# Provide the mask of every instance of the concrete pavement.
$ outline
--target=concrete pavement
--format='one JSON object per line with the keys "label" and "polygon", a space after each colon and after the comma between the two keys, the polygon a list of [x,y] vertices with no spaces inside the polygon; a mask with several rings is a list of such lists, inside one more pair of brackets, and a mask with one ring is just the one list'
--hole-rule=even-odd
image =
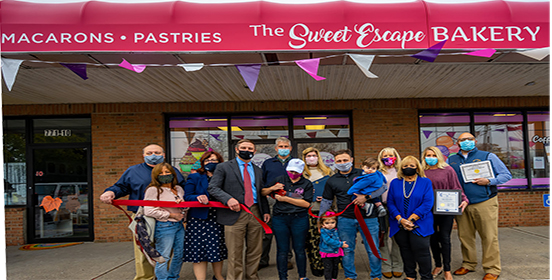
{"label": "concrete pavement", "polygon": [[[80,245],[48,250],[24,251],[18,250],[19,246],[9,246],[6,250],[8,280],[14,280],[66,280],[88,279],[109,280],[134,279],[134,260],[131,242],[103,243],[88,242]],[[502,266],[501,280],[536,279],[550,279],[550,256],[549,227],[515,227],[513,228],[500,228],[499,232]],[[359,280],[370,279],[369,274],[368,256],[357,238],[356,267]],[[276,247],[274,243],[271,255],[270,266],[259,271],[260,280],[277,280],[277,272],[275,262]],[[457,233],[454,229],[452,236],[452,270],[459,268],[462,260]],[[480,264],[475,272],[462,276],[454,276],[455,280],[481,280],[484,274]],[[194,279],[191,263],[185,263],[180,274],[182,280]],[[293,269],[289,273],[289,279],[298,279],[297,270]],[[308,276],[311,280],[324,278],[315,277],[308,271]],[[338,279],[344,279],[343,273],[341,269]],[[212,278],[212,272],[209,267],[208,279]],[[479,258],[482,258],[478,242]],[[442,274],[435,279],[443,279]],[[223,271],[225,275],[226,264]]]}

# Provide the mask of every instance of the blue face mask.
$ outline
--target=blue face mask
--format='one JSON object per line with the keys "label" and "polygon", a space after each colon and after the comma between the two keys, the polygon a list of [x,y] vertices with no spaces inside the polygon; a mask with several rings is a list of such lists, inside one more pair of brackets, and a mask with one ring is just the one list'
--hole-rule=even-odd
{"label": "blue face mask", "polygon": [[214,163],[212,162],[204,165],[204,170],[210,172],[214,172],[218,163]]}
{"label": "blue face mask", "polygon": [[162,155],[157,155],[154,154],[144,157],[145,162],[148,164],[152,165],[156,165],[160,163],[164,162],[164,156]]}
{"label": "blue face mask", "polygon": [[474,149],[475,147],[475,141],[473,140],[466,140],[462,142],[460,142],[460,146],[463,151],[470,151]]}
{"label": "blue face mask", "polygon": [[351,162],[346,162],[348,163],[335,164],[337,170],[338,169],[340,171],[345,172],[349,171],[351,168],[353,163]]}
{"label": "blue face mask", "polygon": [[290,153],[290,149],[278,149],[278,154],[281,156],[285,157],[289,155]]}
{"label": "blue face mask", "polygon": [[438,159],[434,157],[425,157],[425,160],[428,165],[433,166],[437,164],[438,163]]}

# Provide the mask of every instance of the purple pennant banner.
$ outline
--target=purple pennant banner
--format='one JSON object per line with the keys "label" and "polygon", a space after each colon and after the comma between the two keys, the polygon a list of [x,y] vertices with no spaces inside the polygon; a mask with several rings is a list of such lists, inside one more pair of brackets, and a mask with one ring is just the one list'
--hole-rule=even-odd
{"label": "purple pennant banner", "polygon": [[424,135],[425,135],[426,139],[431,135],[433,131],[423,131]]}
{"label": "purple pennant banner", "polygon": [[447,40],[444,40],[434,45],[429,48],[411,56],[413,57],[430,62],[433,62],[439,54],[440,52]]}
{"label": "purple pennant banner", "polygon": [[258,78],[261,66],[261,64],[253,64],[249,65],[236,65],[236,67],[244,79],[247,85],[252,92],[254,91]]}
{"label": "purple pennant banner", "polygon": [[218,141],[223,141],[219,139],[219,138],[221,134],[209,134],[216,139]]}
{"label": "purple pennant banner", "polygon": [[72,71],[84,80],[86,80],[88,79],[86,70],[87,68],[86,64],[75,64],[61,63],[59,64],[71,70]]}
{"label": "purple pennant banner", "polygon": [[509,141],[515,141],[519,142],[523,140],[513,137],[509,137]]}
{"label": "purple pennant banner", "polygon": [[446,133],[449,137],[453,138],[456,133],[457,132],[446,132]]}

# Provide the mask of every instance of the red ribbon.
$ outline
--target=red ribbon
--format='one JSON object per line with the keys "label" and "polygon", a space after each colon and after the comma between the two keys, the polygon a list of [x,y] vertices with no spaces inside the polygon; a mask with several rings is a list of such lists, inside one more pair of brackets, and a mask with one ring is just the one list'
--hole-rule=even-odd
{"label": "red ribbon", "polygon": [[[355,209],[354,210],[355,216],[360,226],[362,231],[368,242],[370,248],[373,254],[379,259],[385,261],[387,261],[387,259],[383,259],[380,255],[369,230],[360,211],[358,206],[353,208]],[[323,217],[335,217],[339,216],[345,212],[349,207],[349,206],[353,205],[353,202],[349,203],[344,210],[338,213],[325,216]],[[315,218],[319,218],[322,216],[317,216],[312,213],[311,209],[312,207],[308,209],[309,215]]]}
{"label": "red ribbon", "polygon": [[[207,204],[203,204],[197,201],[196,202],[188,201],[178,203],[169,201],[140,200],[113,200],[112,203],[113,205],[123,211],[128,218],[132,221],[132,218],[128,215],[126,211],[121,208],[120,205],[133,206],[149,206],[154,207],[177,208],[183,208],[188,207],[193,208],[197,207],[200,208],[209,207],[220,208],[224,208],[229,209],[229,207],[224,205],[220,202],[213,202],[211,201]],[[272,234],[272,230],[266,223],[257,217],[244,205],[240,203],[240,208],[246,212],[250,214],[260,223],[264,230],[266,234]]]}

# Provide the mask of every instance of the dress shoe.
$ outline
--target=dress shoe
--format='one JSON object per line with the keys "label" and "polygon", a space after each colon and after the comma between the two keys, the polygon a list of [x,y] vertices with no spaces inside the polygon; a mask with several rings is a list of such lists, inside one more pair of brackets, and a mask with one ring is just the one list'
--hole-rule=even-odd
{"label": "dress shoe", "polygon": [[287,266],[288,270],[290,270],[294,269],[294,266],[292,262],[290,261],[288,261]]}
{"label": "dress shoe", "polygon": [[269,264],[261,263],[263,264],[259,264],[258,270],[260,270],[269,266]]}
{"label": "dress shoe", "polygon": [[343,280],[356,280],[348,277]]}
{"label": "dress shoe", "polygon": [[433,270],[432,274],[434,277],[437,276],[443,272],[443,267],[437,267]]}
{"label": "dress shoe", "polygon": [[376,277],[377,278],[372,278],[372,280],[382,280],[380,278]]}
{"label": "dress shoe", "polygon": [[452,274],[457,275],[464,275],[470,272],[473,272],[473,270],[469,270],[463,267],[462,267],[458,269]]}
{"label": "dress shoe", "polygon": [[393,273],[391,272],[383,272],[382,274],[385,278],[389,278],[389,279],[393,277]]}
{"label": "dress shoe", "polygon": [[397,278],[398,278],[402,277],[403,273],[404,272],[393,272],[393,276]]}
{"label": "dress shoe", "polygon": [[483,280],[494,280],[498,279],[499,275],[491,274],[492,273],[488,273],[484,276]]}

